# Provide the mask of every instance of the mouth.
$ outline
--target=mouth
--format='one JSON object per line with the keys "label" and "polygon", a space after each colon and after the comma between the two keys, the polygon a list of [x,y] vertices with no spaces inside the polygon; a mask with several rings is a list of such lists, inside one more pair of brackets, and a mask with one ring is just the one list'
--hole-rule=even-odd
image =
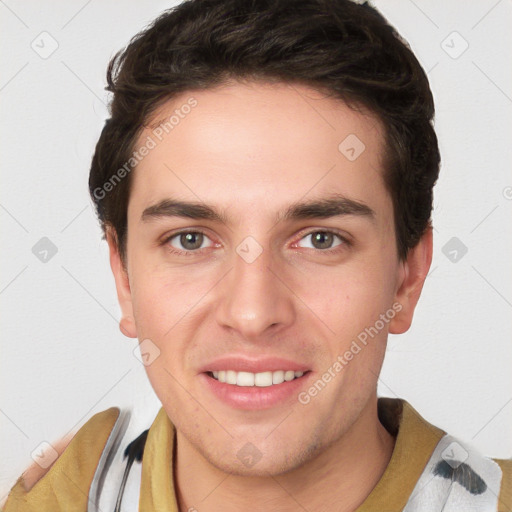
{"label": "mouth", "polygon": [[205,371],[199,375],[207,393],[211,393],[212,398],[218,399],[225,405],[238,410],[271,410],[276,407],[284,407],[292,405],[297,399],[298,392],[307,386],[313,372],[309,370],[284,370],[278,370],[253,372],[229,370],[217,370]]}
{"label": "mouth", "polygon": [[309,372],[289,370],[266,371],[255,373],[243,371],[227,370],[206,372],[208,376],[218,381],[218,382],[240,387],[269,387],[279,385],[285,382],[289,382],[301,378],[304,374]]}

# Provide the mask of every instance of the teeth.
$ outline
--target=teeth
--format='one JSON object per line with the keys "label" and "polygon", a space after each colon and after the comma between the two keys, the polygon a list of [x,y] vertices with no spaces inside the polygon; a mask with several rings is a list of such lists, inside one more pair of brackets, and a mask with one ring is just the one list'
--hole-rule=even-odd
{"label": "teeth", "polygon": [[295,379],[303,376],[304,372],[300,371],[288,371],[280,370],[272,372],[270,371],[257,373],[245,372],[238,372],[231,370],[212,371],[214,378],[220,382],[245,387],[266,387]]}
{"label": "teeth", "polygon": [[294,371],[287,371],[284,373],[284,377],[285,381],[290,381],[294,379],[295,377]]}
{"label": "teeth", "polygon": [[[236,385],[245,387],[254,386],[255,376],[255,374],[247,372],[238,372],[236,375]],[[226,380],[226,383],[230,383],[228,382]]]}
{"label": "teeth", "polygon": [[284,371],[274,371],[272,375],[272,383],[275,384],[281,384],[283,381],[284,383]]}
{"label": "teeth", "polygon": [[264,372],[255,374],[254,381],[255,386],[261,387],[265,387],[270,386],[273,384],[273,373],[269,371],[270,372]]}

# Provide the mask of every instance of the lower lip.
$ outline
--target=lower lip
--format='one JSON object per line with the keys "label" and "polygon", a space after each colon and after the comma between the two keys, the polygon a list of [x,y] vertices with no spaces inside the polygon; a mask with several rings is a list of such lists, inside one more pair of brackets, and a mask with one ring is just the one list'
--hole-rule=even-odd
{"label": "lower lip", "polygon": [[307,372],[301,377],[293,380],[270,386],[263,387],[253,386],[238,386],[230,384],[222,383],[205,373],[200,374],[199,376],[208,388],[221,400],[228,405],[237,409],[256,410],[267,409],[290,400],[291,397],[296,398],[300,389],[304,387],[305,381],[309,376],[311,372]]}

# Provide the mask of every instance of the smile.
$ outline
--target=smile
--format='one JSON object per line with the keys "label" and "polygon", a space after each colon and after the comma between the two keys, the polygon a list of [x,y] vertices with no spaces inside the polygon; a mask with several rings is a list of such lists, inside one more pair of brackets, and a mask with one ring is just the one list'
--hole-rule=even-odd
{"label": "smile", "polygon": [[302,371],[285,370],[269,371],[254,373],[244,371],[224,370],[209,372],[210,376],[220,382],[236,386],[245,387],[267,387],[280,384],[291,381],[304,375]]}

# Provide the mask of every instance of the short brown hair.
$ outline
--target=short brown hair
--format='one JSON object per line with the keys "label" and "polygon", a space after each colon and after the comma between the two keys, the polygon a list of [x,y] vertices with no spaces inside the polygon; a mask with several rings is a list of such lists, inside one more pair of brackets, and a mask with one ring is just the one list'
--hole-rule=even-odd
{"label": "short brown hair", "polygon": [[363,105],[379,118],[385,129],[384,180],[393,202],[398,254],[401,259],[416,245],[430,223],[434,185],[438,177],[440,160],[437,138],[433,128],[434,104],[426,74],[409,47],[379,12],[367,4],[358,4],[350,0],[187,0],[158,17],[148,28],[136,35],[125,49],[117,53],[110,62],[107,73],[107,90],[113,93],[110,113],[97,143],[90,170],[89,191],[104,233],[108,225],[114,229],[121,257],[126,260],[127,210],[132,173],[126,173],[106,190],[105,183],[111,183],[116,174],[129,159],[137,139],[152,112],[166,101],[187,90],[207,89],[227,83],[231,79],[299,83],[321,90],[350,104]]}

